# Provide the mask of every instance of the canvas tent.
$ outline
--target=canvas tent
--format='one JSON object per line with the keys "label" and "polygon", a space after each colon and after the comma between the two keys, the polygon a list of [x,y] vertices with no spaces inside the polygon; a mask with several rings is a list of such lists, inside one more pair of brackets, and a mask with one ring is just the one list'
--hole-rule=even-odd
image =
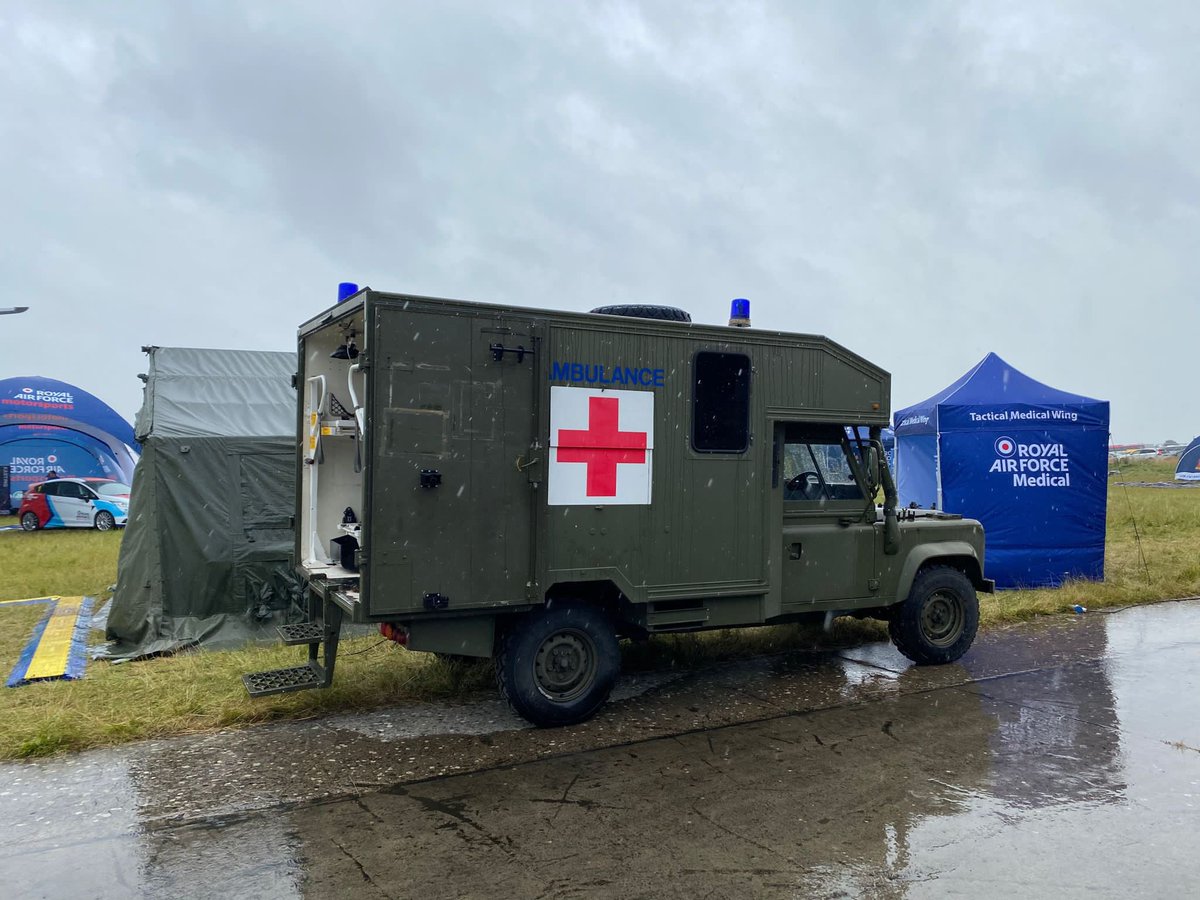
{"label": "canvas tent", "polygon": [[991,352],[983,360],[947,388],[924,401],[895,413],[897,487],[901,504],[939,509],[979,519],[986,529],[985,574],[1002,587],[1060,584],[1067,577],[1102,579],[1107,491],[1108,402],[1057,390],[1018,371]]}
{"label": "canvas tent", "polygon": [[12,503],[8,492],[0,496],[0,510],[20,506],[20,497],[29,485],[46,479],[51,471],[78,477],[102,477],[129,482],[138,456],[134,431],[128,422],[100,399],[74,385],[54,379],[37,376],[21,376],[0,380],[0,466],[9,466]]}
{"label": "canvas tent", "polygon": [[297,364],[293,353],[152,347],[136,432],[144,448],[133,477],[129,519],[119,556],[117,584],[107,623],[111,657],[133,657],[171,651],[201,642],[220,647],[242,642],[291,617],[299,593],[291,567],[296,448],[296,402],[291,380]]}
{"label": "canvas tent", "polygon": [[1197,436],[1188,446],[1180,456],[1175,473],[1175,479],[1182,481],[1193,481],[1200,482],[1200,436]]}

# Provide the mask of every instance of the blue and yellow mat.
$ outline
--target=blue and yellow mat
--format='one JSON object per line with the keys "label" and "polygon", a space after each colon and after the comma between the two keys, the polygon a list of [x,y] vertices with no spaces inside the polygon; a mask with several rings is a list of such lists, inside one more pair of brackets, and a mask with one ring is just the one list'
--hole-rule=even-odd
{"label": "blue and yellow mat", "polygon": [[34,628],[30,641],[24,649],[6,683],[7,687],[17,687],[37,680],[60,679],[75,680],[83,676],[87,660],[86,646],[93,602],[93,597],[66,597],[53,596],[23,600],[0,601],[0,609],[15,605],[46,604],[48,608],[45,615]]}

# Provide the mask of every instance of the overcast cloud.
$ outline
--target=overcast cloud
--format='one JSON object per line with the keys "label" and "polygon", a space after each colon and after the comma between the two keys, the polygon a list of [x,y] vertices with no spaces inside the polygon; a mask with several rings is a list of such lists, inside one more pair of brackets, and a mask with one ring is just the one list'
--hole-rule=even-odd
{"label": "overcast cloud", "polygon": [[755,326],[825,334],[892,371],[894,409],[924,399],[993,350],[1031,376],[1062,389],[1110,400],[1115,441],[1186,441],[1200,430],[1197,376],[1200,195],[1200,7],[1193,3],[672,3],[114,2],[11,0],[0,6],[0,306],[30,305],[25,315],[0,317],[0,376],[44,374],[83,386],[131,419],[140,402],[141,345],[291,350],[297,324],[331,303],[341,279],[395,291],[581,310],[612,301],[685,306],[699,322],[724,322],[730,297],[750,297]]}

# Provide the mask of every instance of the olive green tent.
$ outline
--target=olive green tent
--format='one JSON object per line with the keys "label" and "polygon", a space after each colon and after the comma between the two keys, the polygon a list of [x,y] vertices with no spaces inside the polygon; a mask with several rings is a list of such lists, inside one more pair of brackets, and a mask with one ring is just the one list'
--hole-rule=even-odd
{"label": "olive green tent", "polygon": [[143,451],[133,476],[130,513],[119,556],[117,584],[106,624],[110,658],[130,658],[170,652],[191,645],[230,646],[265,634],[266,626],[299,618],[299,587],[291,568],[296,448],[296,403],[291,381],[297,362],[293,353],[150,347],[143,404],[134,426]]}

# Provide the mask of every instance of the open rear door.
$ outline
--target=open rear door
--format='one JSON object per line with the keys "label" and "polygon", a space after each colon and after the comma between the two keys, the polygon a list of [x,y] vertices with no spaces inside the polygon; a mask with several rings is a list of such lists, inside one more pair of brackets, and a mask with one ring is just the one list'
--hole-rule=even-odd
{"label": "open rear door", "polygon": [[370,453],[364,575],[368,617],[381,617],[426,610],[478,608],[523,603],[531,587],[533,483],[545,465],[534,448],[536,420],[536,336],[529,322],[388,306],[376,307],[367,444]]}

